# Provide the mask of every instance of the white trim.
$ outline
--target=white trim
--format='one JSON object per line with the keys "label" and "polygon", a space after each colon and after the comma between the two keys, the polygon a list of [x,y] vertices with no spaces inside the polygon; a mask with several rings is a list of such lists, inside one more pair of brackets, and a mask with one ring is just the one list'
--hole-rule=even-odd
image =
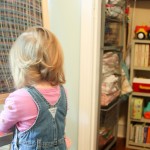
{"label": "white trim", "polygon": [[100,14],[101,7],[100,0],[82,0],[81,3],[81,43],[80,64],[80,81],[79,102],[79,120],[78,141],[78,150],[96,150],[97,132],[98,117],[99,99],[99,76],[100,51],[100,20],[101,12]]}

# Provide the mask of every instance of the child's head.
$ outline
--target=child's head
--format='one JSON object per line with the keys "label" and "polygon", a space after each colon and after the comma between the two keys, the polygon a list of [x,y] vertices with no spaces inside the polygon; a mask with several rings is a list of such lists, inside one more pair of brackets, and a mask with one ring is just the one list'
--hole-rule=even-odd
{"label": "child's head", "polygon": [[63,53],[60,45],[57,39],[53,33],[42,27],[31,27],[19,36],[11,48],[9,57],[11,70],[14,80],[15,87],[17,88],[21,88],[25,86],[30,85],[36,84],[40,81],[46,81],[50,82],[51,85],[56,85],[65,83],[65,78],[63,68]]}

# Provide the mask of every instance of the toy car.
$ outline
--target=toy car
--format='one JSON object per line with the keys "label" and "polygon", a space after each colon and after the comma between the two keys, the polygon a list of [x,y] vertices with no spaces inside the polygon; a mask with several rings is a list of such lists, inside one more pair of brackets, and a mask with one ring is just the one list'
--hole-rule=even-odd
{"label": "toy car", "polygon": [[136,38],[141,39],[150,39],[150,26],[136,26],[135,29],[135,34]]}

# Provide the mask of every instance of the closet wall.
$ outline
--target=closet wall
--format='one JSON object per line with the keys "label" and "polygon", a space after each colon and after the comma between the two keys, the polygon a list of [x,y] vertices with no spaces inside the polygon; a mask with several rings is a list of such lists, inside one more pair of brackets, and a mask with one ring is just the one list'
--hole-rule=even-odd
{"label": "closet wall", "polygon": [[62,46],[64,54],[64,68],[66,77],[66,81],[65,88],[67,89],[68,97],[68,106],[69,108],[66,121],[66,135],[71,139],[72,143],[71,150],[77,150],[78,144],[78,121],[79,101],[79,84],[80,64],[80,28],[81,22],[80,18],[81,8],[81,4],[80,0],[67,0],[63,1],[57,0],[49,0],[48,3],[49,12],[50,18],[50,28],[53,33],[57,36]]}
{"label": "closet wall", "polygon": [[136,25],[146,25],[150,26],[150,1],[146,0],[142,1],[144,0],[135,0],[137,1],[131,0],[130,3],[129,21],[129,34],[128,43],[131,43],[134,37],[134,30]]}

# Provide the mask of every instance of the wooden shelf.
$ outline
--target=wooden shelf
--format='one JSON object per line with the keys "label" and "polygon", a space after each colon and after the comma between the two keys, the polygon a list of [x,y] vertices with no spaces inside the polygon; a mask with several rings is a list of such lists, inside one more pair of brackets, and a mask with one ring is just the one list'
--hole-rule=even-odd
{"label": "wooden shelf", "polygon": [[137,70],[150,71],[150,67],[134,67],[133,65],[133,69],[136,70]]}
{"label": "wooden shelf", "polygon": [[133,97],[134,96],[137,96],[150,97],[150,93],[138,92],[132,92]]}
{"label": "wooden shelf", "polygon": [[0,104],[4,104],[6,98],[8,97],[9,93],[3,93],[5,94],[0,94]]}
{"label": "wooden shelf", "polygon": [[150,123],[150,119],[146,119],[143,117],[140,119],[131,119],[133,118],[129,119],[134,122],[145,123]]}
{"label": "wooden shelf", "polygon": [[[137,149],[140,148],[140,150],[142,149],[146,150],[149,149],[150,149],[150,144],[148,143],[136,143],[132,141],[129,141],[129,145],[138,146],[137,148],[136,146]],[[135,148],[135,147],[134,146],[134,148]],[[148,149],[146,149],[146,148],[147,148]]]}
{"label": "wooden shelf", "polygon": [[136,39],[132,41],[135,43],[148,44],[150,44],[150,40],[140,40]]}
{"label": "wooden shelf", "polygon": [[107,51],[121,52],[121,51],[123,48],[123,46],[103,46],[105,47],[101,48],[102,50]]}
{"label": "wooden shelf", "polygon": [[[150,148],[150,143],[142,143],[142,140],[138,137],[141,132],[143,133],[144,135],[144,131],[139,132],[141,131],[136,130],[139,131],[135,133],[135,137],[133,138],[137,138],[137,142],[131,141],[130,139],[131,130],[129,129],[134,130],[130,128],[130,125],[134,125],[132,126],[135,127],[135,130],[138,129],[136,125],[143,126],[143,127],[148,126],[150,126],[150,119],[147,119],[142,116],[142,118],[140,119],[135,119],[131,118],[131,111],[133,104],[132,98],[135,97],[139,97],[143,98],[143,106],[142,110],[144,107],[145,102],[146,104],[146,100],[150,98],[150,93],[148,92],[135,92],[133,91],[130,96],[128,106],[128,114],[127,131],[127,139],[126,137],[127,144],[127,148],[135,149],[140,150],[144,149],[145,150],[149,150]],[[133,83],[133,79],[136,77],[149,78],[150,76],[149,77],[150,70],[150,66],[146,67],[141,67],[141,64],[136,64],[140,66],[134,66],[134,61],[131,62],[130,75],[130,80],[132,85]],[[131,60],[135,60],[136,59],[134,58],[138,56],[135,56],[135,50],[136,49],[135,45],[138,44],[142,45],[143,43],[144,45],[146,44],[150,45],[150,40],[140,40],[134,39],[132,42],[132,49],[131,56]],[[145,55],[141,55],[144,57],[145,57]],[[140,62],[140,57],[139,60]],[[150,102],[149,99],[148,101]]]}
{"label": "wooden shelf", "polygon": [[[133,110],[133,103],[132,98],[135,97],[139,97],[143,99],[143,104],[149,97],[150,99],[150,93],[148,92],[135,92],[133,91],[130,96],[128,106],[128,114],[127,131],[127,137],[126,135],[127,148],[135,149],[140,150],[144,149],[145,150],[149,150],[150,148],[150,143],[143,143],[139,141],[143,141],[143,139],[141,140],[138,139],[139,138],[139,134],[141,134],[141,132],[144,134],[144,131],[138,132],[140,131],[137,130],[136,134],[137,133],[136,137],[135,136],[134,134],[134,138],[135,138],[137,138],[137,141],[139,142],[135,142],[130,140],[130,136],[131,132],[130,129],[133,130],[130,127],[131,124],[135,129],[139,129],[135,127],[138,127],[135,125],[138,125],[144,128],[146,126],[150,126],[150,119],[143,118],[145,117],[143,115],[141,119],[135,119],[131,118],[131,110]],[[132,61],[131,64],[130,72],[130,76],[131,86],[133,83],[133,79],[136,77],[149,78],[150,68],[150,66],[146,67],[141,67],[139,63],[138,65],[140,66],[134,66],[135,61]],[[131,60],[134,60],[135,56],[135,45],[138,44],[146,44],[150,45],[150,40],[133,40],[132,45]],[[142,109],[144,108],[144,104],[142,107],[143,107]],[[140,59],[139,60],[140,62]]]}

